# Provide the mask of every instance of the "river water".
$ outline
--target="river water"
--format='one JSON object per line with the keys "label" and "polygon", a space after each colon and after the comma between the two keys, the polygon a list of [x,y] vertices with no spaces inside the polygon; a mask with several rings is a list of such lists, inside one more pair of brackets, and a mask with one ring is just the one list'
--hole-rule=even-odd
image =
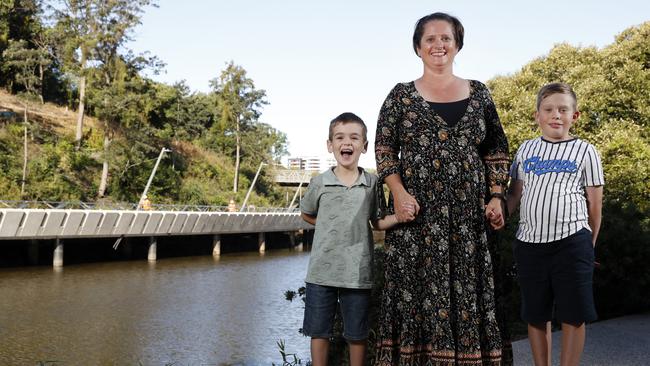
{"label": "river water", "polygon": [[301,300],[285,301],[284,292],[304,285],[309,252],[274,250],[263,255],[256,253],[234,253],[223,255],[217,261],[209,256],[162,259],[150,264],[146,260],[72,265],[58,270],[46,266],[0,269],[0,365],[32,365],[59,360],[54,365],[260,365],[282,364],[276,341],[284,338],[289,352],[298,354],[304,363],[309,357],[309,339],[297,333],[302,324],[303,306]]}

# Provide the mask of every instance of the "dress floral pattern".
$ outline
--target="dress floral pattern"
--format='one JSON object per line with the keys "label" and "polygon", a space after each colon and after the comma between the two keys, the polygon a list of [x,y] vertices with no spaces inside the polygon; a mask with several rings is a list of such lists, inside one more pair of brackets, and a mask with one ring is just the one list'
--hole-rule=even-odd
{"label": "dress floral pattern", "polygon": [[[418,201],[421,211],[414,221],[394,228],[386,233],[385,283],[382,293],[376,361],[377,366],[400,365],[501,365],[501,339],[495,313],[494,288],[491,259],[488,248],[484,210],[484,199],[490,185],[505,185],[508,177],[508,144],[488,89],[483,83],[472,80],[470,84],[470,97],[466,113],[456,125],[449,127],[418,93],[413,82],[397,84],[389,94],[382,107],[378,121],[375,147],[378,173],[381,180],[392,174],[399,174],[407,191]],[[388,209],[392,214],[393,207],[391,196]]]}

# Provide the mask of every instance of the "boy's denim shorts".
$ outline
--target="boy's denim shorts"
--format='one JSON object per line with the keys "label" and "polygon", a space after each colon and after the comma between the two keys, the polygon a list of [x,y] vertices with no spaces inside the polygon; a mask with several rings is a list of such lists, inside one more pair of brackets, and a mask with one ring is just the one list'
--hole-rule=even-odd
{"label": "boy's denim shorts", "polygon": [[517,269],[518,280],[520,285],[522,302],[521,316],[523,320],[530,324],[541,324],[552,320],[553,305],[555,304],[555,317],[559,322],[577,325],[597,319],[593,296],[594,249],[592,243],[591,231],[583,229],[561,240],[548,243],[527,243],[516,240],[513,248]]}
{"label": "boy's denim shorts", "polygon": [[303,334],[313,338],[332,338],[334,318],[339,301],[343,320],[343,337],[350,341],[360,341],[368,338],[368,314],[371,289],[353,289],[325,286],[306,283],[305,310],[303,325]]}

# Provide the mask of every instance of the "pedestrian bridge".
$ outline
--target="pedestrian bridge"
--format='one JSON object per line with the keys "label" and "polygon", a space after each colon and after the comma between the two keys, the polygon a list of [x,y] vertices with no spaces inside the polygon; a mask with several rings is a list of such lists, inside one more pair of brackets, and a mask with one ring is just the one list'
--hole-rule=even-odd
{"label": "pedestrian bridge", "polygon": [[286,231],[297,231],[314,227],[303,221],[297,211],[281,212],[214,212],[168,211],[106,210],[60,209],[0,209],[0,240],[33,239],[59,239],[113,237],[131,237],[181,235],[199,235],[245,233],[256,233]]}
{"label": "pedestrian bridge", "polygon": [[[221,252],[221,234],[237,234],[254,233],[258,234],[258,246],[261,253],[265,252],[266,242],[265,232],[288,232],[292,245],[296,245],[295,232],[314,228],[304,221],[297,210],[279,209],[260,209],[256,212],[243,212],[163,210],[154,211],[106,209],[17,208],[1,208],[0,213],[0,240],[20,240],[37,249],[39,240],[55,239],[56,243],[53,256],[53,267],[63,267],[63,244],[66,239],[116,238],[114,249],[118,247],[123,238],[134,237],[149,237],[148,261],[157,261],[157,238],[168,236],[213,235],[213,256],[218,257]],[[38,249],[29,252],[38,252]]]}

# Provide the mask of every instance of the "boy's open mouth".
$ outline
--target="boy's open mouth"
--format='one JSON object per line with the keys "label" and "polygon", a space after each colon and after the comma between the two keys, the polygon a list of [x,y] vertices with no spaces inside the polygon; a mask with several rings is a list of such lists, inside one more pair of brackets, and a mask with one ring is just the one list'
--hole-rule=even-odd
{"label": "boy's open mouth", "polygon": [[352,155],[353,154],[353,150],[351,149],[341,149],[341,155],[344,156],[348,157]]}

